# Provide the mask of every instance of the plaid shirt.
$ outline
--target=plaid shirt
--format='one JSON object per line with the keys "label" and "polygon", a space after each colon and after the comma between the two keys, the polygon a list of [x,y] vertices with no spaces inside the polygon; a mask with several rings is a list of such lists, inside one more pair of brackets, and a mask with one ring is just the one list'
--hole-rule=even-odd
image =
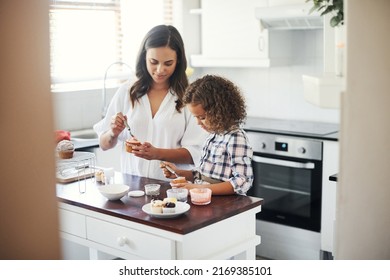
{"label": "plaid shirt", "polygon": [[253,172],[251,163],[253,151],[249,143],[245,132],[241,129],[240,129],[223,134],[212,134],[207,138],[203,148],[202,156],[200,162],[200,173],[213,179],[224,181],[229,181],[233,187],[236,194],[245,195],[252,185],[253,181]]}

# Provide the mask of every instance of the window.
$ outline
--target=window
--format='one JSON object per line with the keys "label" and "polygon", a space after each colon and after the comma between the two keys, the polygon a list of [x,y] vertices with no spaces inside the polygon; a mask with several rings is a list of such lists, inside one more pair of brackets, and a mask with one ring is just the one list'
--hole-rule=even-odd
{"label": "window", "polygon": [[[135,61],[139,46],[143,37],[150,28],[158,24],[171,24],[171,0],[84,0],[80,1],[72,0],[65,1],[61,0],[51,0],[50,12],[51,71],[52,89],[62,88],[66,85],[73,88],[85,86],[89,87],[98,82],[100,86],[107,68],[113,63],[118,61],[128,64],[134,69]],[[111,67],[107,77],[116,79],[127,77],[130,71],[125,65],[117,63]]]}

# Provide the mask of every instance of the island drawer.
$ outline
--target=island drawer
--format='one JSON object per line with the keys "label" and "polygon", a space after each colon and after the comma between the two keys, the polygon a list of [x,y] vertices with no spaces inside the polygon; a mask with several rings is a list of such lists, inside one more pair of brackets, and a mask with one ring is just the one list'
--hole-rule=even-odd
{"label": "island drawer", "polygon": [[106,246],[148,259],[175,259],[175,242],[171,240],[127,227],[89,217],[87,217],[87,230],[88,228],[87,238],[91,241],[102,244]]}
{"label": "island drawer", "polygon": [[59,208],[59,216],[60,220],[59,227],[60,231],[67,233],[84,238],[86,238],[86,225],[85,216],[77,213]]}

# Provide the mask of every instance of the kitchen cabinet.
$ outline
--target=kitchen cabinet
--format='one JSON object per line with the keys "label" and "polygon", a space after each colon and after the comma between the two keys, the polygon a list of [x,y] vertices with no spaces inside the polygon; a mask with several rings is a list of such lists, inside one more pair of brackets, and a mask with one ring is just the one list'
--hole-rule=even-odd
{"label": "kitchen cabinet", "polygon": [[261,25],[260,20],[256,18],[255,13],[256,8],[281,5],[302,4],[304,0],[288,1],[246,0],[237,1],[235,0],[202,0],[200,9],[195,11],[201,18],[201,54],[191,56],[191,67],[264,67],[288,65],[292,63],[294,51],[292,42],[294,33],[289,30],[279,30],[275,32],[270,32]]}
{"label": "kitchen cabinet", "polygon": [[329,177],[334,174],[339,172],[339,142],[335,141],[323,141],[323,159],[322,194],[321,224],[321,250],[323,251],[333,253],[334,232],[334,228],[336,208],[336,183],[332,181],[329,181]]}
{"label": "kitchen cabinet", "polygon": [[241,1],[229,0],[201,0],[201,9],[199,15],[201,18],[201,55],[195,55],[191,56],[191,65],[194,67],[210,67],[214,66],[235,67],[246,67],[267,66],[266,55],[267,53],[266,44],[259,44],[260,26],[259,22],[255,17],[254,12],[256,6],[265,6],[268,2],[264,0],[245,0]]}
{"label": "kitchen cabinet", "polygon": [[102,220],[102,218],[98,218],[86,217],[86,227],[88,231],[87,239],[96,244],[100,247],[109,248],[114,251],[120,251],[133,257],[148,259],[148,258],[161,259],[172,259],[175,254],[174,241],[163,237],[148,233],[144,231],[133,229],[132,227],[119,225],[110,220]]}

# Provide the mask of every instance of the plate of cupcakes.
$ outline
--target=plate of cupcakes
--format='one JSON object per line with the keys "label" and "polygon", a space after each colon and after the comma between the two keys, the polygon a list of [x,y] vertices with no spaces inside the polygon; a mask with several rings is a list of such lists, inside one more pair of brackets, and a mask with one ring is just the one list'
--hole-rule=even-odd
{"label": "plate of cupcakes", "polygon": [[172,218],[177,217],[185,213],[190,209],[190,205],[188,203],[182,202],[177,201],[176,198],[166,198],[163,200],[152,200],[150,203],[146,204],[142,207],[142,210],[149,215],[153,217],[160,218]]}

